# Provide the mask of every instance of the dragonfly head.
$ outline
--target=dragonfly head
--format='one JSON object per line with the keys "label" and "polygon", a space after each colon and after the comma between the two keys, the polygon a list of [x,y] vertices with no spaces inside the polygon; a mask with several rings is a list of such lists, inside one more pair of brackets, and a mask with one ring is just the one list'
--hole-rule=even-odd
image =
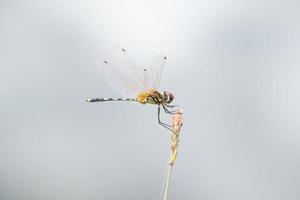
{"label": "dragonfly head", "polygon": [[164,102],[168,104],[172,102],[174,98],[174,95],[170,92],[164,91],[163,95],[164,97]]}

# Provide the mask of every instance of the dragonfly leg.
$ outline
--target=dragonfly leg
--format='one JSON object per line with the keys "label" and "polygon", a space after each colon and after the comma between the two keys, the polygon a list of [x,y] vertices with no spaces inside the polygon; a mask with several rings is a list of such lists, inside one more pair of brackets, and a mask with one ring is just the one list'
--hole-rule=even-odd
{"label": "dragonfly leg", "polygon": [[181,105],[171,105],[165,104],[166,107],[172,108],[180,106]]}
{"label": "dragonfly leg", "polygon": [[178,113],[179,110],[172,110],[170,111],[163,103],[162,106],[165,112],[172,115]]}
{"label": "dragonfly leg", "polygon": [[167,129],[171,131],[174,131],[170,128],[172,128],[172,126],[161,121],[160,118],[160,104],[158,107],[158,121],[160,125]]}

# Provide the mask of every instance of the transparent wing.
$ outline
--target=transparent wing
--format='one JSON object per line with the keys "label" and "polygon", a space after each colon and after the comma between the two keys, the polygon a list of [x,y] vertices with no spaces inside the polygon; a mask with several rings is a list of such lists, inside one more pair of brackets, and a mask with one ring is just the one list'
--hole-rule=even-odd
{"label": "transparent wing", "polygon": [[158,90],[160,85],[162,73],[166,62],[166,56],[162,55],[158,55],[153,59],[152,63],[147,71],[148,77],[148,83],[149,87],[154,89],[157,90]]}
{"label": "transparent wing", "polygon": [[134,97],[139,92],[147,89],[146,74],[144,68],[137,68],[130,56],[125,49],[118,49],[113,52],[111,57],[109,58],[100,59],[97,63],[97,67],[104,76],[109,84],[118,92],[124,97]]}

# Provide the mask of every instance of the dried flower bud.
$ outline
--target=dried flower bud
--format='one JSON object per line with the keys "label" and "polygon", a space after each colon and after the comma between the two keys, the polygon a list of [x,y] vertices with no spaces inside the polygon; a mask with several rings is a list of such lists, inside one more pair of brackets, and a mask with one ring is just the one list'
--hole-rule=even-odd
{"label": "dried flower bud", "polygon": [[179,134],[180,130],[181,126],[182,128],[183,122],[183,110],[178,111],[176,114],[173,115],[173,130],[174,134]]}
{"label": "dried flower bud", "polygon": [[179,144],[179,136],[180,130],[183,124],[183,111],[181,110],[174,114],[173,117],[173,133],[171,137],[171,154],[169,164],[171,166],[173,166],[176,158],[177,156]]}

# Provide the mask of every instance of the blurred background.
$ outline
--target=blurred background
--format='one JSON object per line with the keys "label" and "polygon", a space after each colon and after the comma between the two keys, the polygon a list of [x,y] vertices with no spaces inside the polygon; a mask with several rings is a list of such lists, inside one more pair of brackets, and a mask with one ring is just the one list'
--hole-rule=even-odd
{"label": "blurred background", "polygon": [[[13,1],[1,0],[0,8],[0,200],[21,200],[142,199],[159,199],[168,160],[170,136],[157,122],[157,107],[128,103],[105,103],[91,104],[84,101],[88,97],[118,97],[118,93],[112,89],[97,70],[95,62],[117,45],[126,48],[139,66],[147,66],[153,57],[159,53],[164,53],[169,58],[162,77],[161,89],[175,92],[175,104],[180,104],[184,111],[184,125],[182,129],[179,154],[174,168],[170,192],[170,200],[241,200],[300,200],[300,67],[300,26],[299,1],[194,0],[184,1],[92,0],[88,1],[76,0]],[[165,121],[171,120],[169,116],[163,116]]]}

